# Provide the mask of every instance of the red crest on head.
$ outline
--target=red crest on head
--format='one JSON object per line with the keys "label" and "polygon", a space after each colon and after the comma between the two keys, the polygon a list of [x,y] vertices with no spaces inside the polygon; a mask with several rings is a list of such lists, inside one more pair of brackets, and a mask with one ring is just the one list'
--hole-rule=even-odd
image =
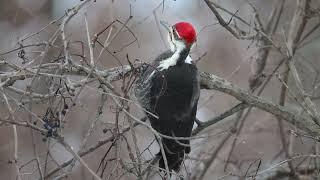
{"label": "red crest on head", "polygon": [[190,23],[186,22],[180,22],[178,23],[177,23],[173,26],[176,30],[180,37],[185,40],[188,45],[191,45],[194,41],[195,43],[196,37],[196,32],[194,28]]}

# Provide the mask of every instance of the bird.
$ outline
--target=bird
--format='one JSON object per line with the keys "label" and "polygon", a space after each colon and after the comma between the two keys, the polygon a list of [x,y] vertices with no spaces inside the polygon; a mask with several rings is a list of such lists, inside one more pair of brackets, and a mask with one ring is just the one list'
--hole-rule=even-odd
{"label": "bird", "polygon": [[[191,135],[196,116],[198,102],[200,94],[200,87],[198,70],[195,64],[192,60],[189,54],[192,46],[196,41],[196,31],[192,24],[188,22],[178,22],[168,28],[168,41],[170,49],[162,53],[151,63],[145,66],[141,71],[138,79],[136,83],[134,93],[142,107],[146,109],[146,114],[153,129],[162,135],[168,136],[161,139],[168,166],[170,172],[173,170],[177,172],[179,171],[185,155],[191,152],[190,139],[188,139]],[[164,157],[163,157],[161,151],[157,155],[159,157],[159,165],[160,169],[165,169]],[[183,139],[173,139],[176,137],[186,137]]]}

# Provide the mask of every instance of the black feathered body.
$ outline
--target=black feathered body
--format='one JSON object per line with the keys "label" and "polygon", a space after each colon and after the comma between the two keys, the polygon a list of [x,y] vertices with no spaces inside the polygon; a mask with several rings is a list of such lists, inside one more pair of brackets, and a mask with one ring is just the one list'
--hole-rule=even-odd
{"label": "black feathered body", "polygon": [[[198,73],[195,65],[191,63],[185,63],[185,60],[188,54],[181,54],[176,64],[165,69],[161,70],[157,68],[162,61],[170,58],[173,54],[173,52],[169,51],[162,54],[150,65],[143,71],[141,77],[138,81],[135,90],[135,94],[142,106],[147,110],[158,116],[158,119],[149,114],[148,117],[153,128],[162,134],[174,137],[190,137],[192,129],[196,116],[197,106],[200,90]],[[162,141],[168,162],[169,169],[178,170],[184,157],[184,153],[189,153],[190,151],[189,140],[177,140],[162,138]],[[159,167],[164,168],[164,160],[160,158]]]}

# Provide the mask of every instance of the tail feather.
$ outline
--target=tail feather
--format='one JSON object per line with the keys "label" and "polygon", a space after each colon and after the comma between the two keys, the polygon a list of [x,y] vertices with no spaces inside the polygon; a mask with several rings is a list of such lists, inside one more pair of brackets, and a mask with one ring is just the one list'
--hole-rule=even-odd
{"label": "tail feather", "polygon": [[[163,139],[163,142],[162,142],[164,149],[168,165],[169,170],[170,172],[173,170],[177,172],[178,172],[182,163],[183,162],[185,153],[189,153],[190,152],[190,148],[191,147],[182,145],[175,141],[176,140]],[[165,164],[164,159],[161,152],[160,150],[159,153],[156,155],[160,157],[159,163],[159,167],[163,169],[165,169]],[[188,144],[189,141],[183,140],[182,139],[183,143]]]}
{"label": "tail feather", "polygon": [[[184,158],[184,151],[179,152],[175,153],[172,153],[168,152],[165,150],[166,159],[167,159],[168,166],[170,173],[173,170],[177,172],[179,171],[181,165]],[[159,152],[158,155],[160,156],[159,165],[160,168],[165,169],[165,164],[164,159],[161,152]]]}

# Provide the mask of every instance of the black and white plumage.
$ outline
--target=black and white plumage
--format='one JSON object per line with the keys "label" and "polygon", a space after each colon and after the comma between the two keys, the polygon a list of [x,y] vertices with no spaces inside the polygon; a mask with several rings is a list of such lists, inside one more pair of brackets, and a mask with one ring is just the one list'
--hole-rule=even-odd
{"label": "black and white plumage", "polygon": [[[176,23],[172,28],[169,34],[169,41],[171,49],[157,57],[156,60],[146,67],[143,70],[140,77],[137,82],[135,88],[135,95],[142,106],[148,111],[158,116],[158,119],[151,115],[147,114],[153,128],[160,133],[172,137],[190,137],[196,116],[197,106],[200,92],[199,77],[196,66],[192,61],[189,55],[191,46],[195,40],[195,37],[190,43],[190,39],[183,38],[188,34],[185,32],[179,32],[178,28],[190,28],[187,26],[179,26]],[[185,155],[183,154],[191,152],[189,140],[179,140],[164,138],[162,138],[162,142],[168,163],[169,171],[173,170],[178,171]],[[166,168],[160,151],[157,155],[161,156],[159,163],[160,168]]]}

